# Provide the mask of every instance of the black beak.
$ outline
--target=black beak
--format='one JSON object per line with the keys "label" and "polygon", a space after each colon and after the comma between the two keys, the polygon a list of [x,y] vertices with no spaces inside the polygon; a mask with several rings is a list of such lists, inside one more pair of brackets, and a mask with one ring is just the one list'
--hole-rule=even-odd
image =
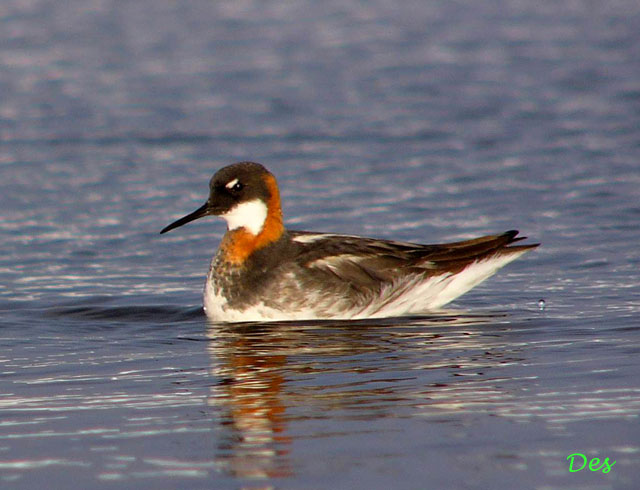
{"label": "black beak", "polygon": [[165,227],[159,232],[162,234],[195,220],[210,214],[209,209],[209,204],[208,202],[193,212],[181,218]]}

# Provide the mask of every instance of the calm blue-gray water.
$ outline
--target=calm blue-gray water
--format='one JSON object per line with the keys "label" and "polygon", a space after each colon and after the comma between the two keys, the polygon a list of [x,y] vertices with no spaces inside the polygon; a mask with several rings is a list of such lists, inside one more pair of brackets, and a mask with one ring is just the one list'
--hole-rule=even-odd
{"label": "calm blue-gray water", "polygon": [[[207,489],[218,488],[351,489],[634,489],[640,478],[640,4],[635,0],[602,1],[334,1],[8,0],[0,5],[0,481],[2,489]],[[241,159],[262,162],[279,178],[286,221],[293,228],[434,243],[517,229],[542,245],[434,316],[376,321],[229,325],[209,323],[201,311],[201,292],[209,260],[224,231],[224,223],[211,217],[161,236],[159,229],[205,202],[209,177],[220,167]]]}

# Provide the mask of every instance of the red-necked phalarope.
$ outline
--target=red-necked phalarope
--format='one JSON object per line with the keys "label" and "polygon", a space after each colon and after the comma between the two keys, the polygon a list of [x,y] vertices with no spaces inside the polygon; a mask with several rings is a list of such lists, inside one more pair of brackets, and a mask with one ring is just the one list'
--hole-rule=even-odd
{"label": "red-necked phalarope", "polygon": [[163,228],[163,233],[205,216],[216,215],[226,219],[228,229],[210,266],[204,290],[204,308],[209,318],[228,322],[277,320],[370,318],[424,313],[437,309],[466,292],[538,244],[507,246],[522,239],[515,230],[465,241],[444,244],[426,245],[333,234],[287,230],[283,224],[279,192],[275,177],[262,165],[250,162],[241,162],[222,168],[211,178],[209,199],[201,208]]}

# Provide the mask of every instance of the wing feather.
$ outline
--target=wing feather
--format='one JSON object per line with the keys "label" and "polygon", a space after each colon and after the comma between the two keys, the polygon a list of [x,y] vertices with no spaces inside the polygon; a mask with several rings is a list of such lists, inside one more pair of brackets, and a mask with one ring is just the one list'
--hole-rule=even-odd
{"label": "wing feather", "polygon": [[511,230],[502,234],[490,235],[474,239],[435,245],[427,245],[405,242],[381,240],[344,235],[291,232],[293,240],[299,243],[299,258],[306,267],[324,271],[361,288],[369,289],[396,280],[400,275],[415,274],[425,276],[439,275],[445,272],[456,273],[474,262],[496,255],[520,253],[524,250],[537,247],[539,244],[508,246],[526,237],[517,237],[517,230]]}

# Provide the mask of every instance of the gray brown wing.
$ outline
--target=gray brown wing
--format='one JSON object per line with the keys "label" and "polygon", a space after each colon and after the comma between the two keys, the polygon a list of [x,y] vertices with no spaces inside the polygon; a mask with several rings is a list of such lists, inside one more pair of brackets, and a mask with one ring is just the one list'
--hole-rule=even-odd
{"label": "gray brown wing", "polygon": [[474,262],[490,256],[520,252],[526,249],[536,248],[539,244],[508,246],[527,237],[517,237],[518,231],[513,230],[500,234],[486,236],[470,240],[442,244],[426,245],[341,235],[324,235],[298,231],[290,232],[293,241],[299,243],[297,261],[304,267],[318,271],[322,271],[329,277],[349,282],[354,287],[361,290],[378,289],[382,284],[390,282],[402,275],[413,274],[428,276],[441,274],[445,272],[456,273]]}

